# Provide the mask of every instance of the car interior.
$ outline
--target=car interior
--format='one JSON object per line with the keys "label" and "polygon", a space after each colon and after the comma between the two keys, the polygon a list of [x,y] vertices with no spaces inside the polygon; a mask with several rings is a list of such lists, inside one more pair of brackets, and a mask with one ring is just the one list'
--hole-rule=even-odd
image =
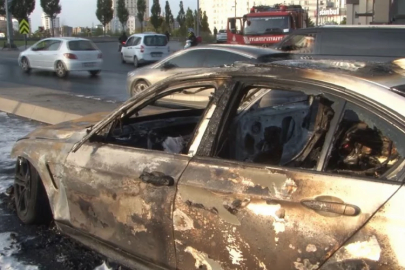
{"label": "car interior", "polygon": [[[322,95],[308,95],[302,92],[287,91],[274,89],[252,88],[244,94],[231,116],[223,128],[226,132],[219,138],[215,157],[242,162],[263,164],[273,166],[296,167],[310,169],[316,168],[332,120],[335,115],[335,102]],[[367,114],[353,110],[346,110],[333,138],[325,169],[326,171],[335,173],[373,177],[381,177],[402,158],[390,136],[385,135]],[[188,150],[196,132],[196,128],[205,111],[202,107],[175,106],[168,112],[146,115],[134,115],[118,119],[113,124],[107,140],[110,143],[139,148],[168,152],[178,154],[188,154]]]}

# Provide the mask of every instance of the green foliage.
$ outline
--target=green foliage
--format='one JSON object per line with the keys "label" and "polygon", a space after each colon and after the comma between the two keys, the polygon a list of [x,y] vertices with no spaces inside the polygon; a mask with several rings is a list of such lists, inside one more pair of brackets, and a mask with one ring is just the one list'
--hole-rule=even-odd
{"label": "green foliage", "polygon": [[145,18],[146,8],[146,1],[144,0],[137,0],[137,11],[138,11],[137,15],[136,15],[141,25],[141,32],[143,32],[144,16]]}
{"label": "green foliage", "polygon": [[190,8],[188,8],[185,16],[185,24],[186,28],[194,28],[194,21],[195,23],[193,12]]}
{"label": "green foliage", "polygon": [[180,28],[184,28],[185,26],[185,22],[186,18],[184,9],[183,5],[183,1],[180,1],[180,3],[179,8],[180,6],[179,12],[177,18],[176,18],[178,23],[179,23]]}
{"label": "green foliage", "polygon": [[52,19],[53,19],[58,15],[56,14],[60,14],[61,10],[61,5],[59,4],[59,0],[41,0],[40,3],[44,13]]}
{"label": "green foliage", "polygon": [[4,16],[6,15],[5,6],[5,2],[4,0],[0,0],[0,16]]}
{"label": "green foliage", "polygon": [[211,33],[211,31],[209,27],[208,18],[205,10],[203,13],[203,14],[202,18],[201,23],[202,32],[209,33]]}
{"label": "green foliage", "polygon": [[157,32],[162,23],[161,13],[161,9],[160,5],[159,0],[153,0],[153,3],[151,9],[151,14],[150,21],[156,32]]}
{"label": "green foliage", "polygon": [[165,24],[168,29],[165,30],[168,30],[170,33],[170,30],[173,26],[174,28],[174,19],[169,3],[169,1],[166,1],[165,10]]}
{"label": "green foliage", "polygon": [[112,0],[97,0],[97,6],[96,15],[101,24],[105,27],[112,19],[113,17]]}
{"label": "green foliage", "polygon": [[19,20],[24,19],[28,19],[29,15],[32,13],[35,8],[35,0],[13,0],[9,6],[9,10],[15,19]]}
{"label": "green foliage", "polygon": [[117,16],[123,28],[123,31],[125,31],[125,27],[127,23],[129,16],[129,12],[125,4],[125,0],[118,0],[117,11]]}
{"label": "green foliage", "polygon": [[346,25],[347,24],[347,20],[345,16],[340,23],[340,25]]}

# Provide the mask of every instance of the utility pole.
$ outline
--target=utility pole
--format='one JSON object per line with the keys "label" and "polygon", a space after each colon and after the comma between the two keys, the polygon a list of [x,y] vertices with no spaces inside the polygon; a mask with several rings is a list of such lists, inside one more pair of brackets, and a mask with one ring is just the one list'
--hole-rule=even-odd
{"label": "utility pole", "polygon": [[13,47],[13,43],[12,30],[13,29],[11,24],[12,22],[11,15],[9,11],[9,5],[11,4],[12,0],[6,0],[5,3],[6,14],[7,28],[7,47],[11,48]]}
{"label": "utility pole", "polygon": [[317,0],[316,15],[316,26],[318,26],[319,16],[319,0]]}
{"label": "utility pole", "polygon": [[197,25],[196,30],[197,36],[200,36],[200,9],[199,0],[197,0]]}
{"label": "utility pole", "polygon": [[236,17],[236,7],[237,3],[236,0],[234,1],[235,13],[235,19]]}

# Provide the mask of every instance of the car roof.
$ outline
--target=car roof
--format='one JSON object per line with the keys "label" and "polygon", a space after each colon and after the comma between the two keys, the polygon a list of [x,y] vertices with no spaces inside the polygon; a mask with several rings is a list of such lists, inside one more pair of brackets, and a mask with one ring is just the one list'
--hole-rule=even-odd
{"label": "car roof", "polygon": [[144,33],[139,33],[131,35],[130,37],[135,37],[133,36],[141,37],[153,35],[164,36],[166,35],[154,32],[142,32]]}
{"label": "car roof", "polygon": [[246,45],[228,44],[211,44],[207,45],[203,45],[189,48],[188,50],[214,49],[220,50],[224,50],[235,53],[244,54],[250,55],[252,57],[257,58],[264,55],[277,54],[285,54],[285,52],[279,51],[278,50],[261,47],[251,46]]}
{"label": "car roof", "polygon": [[[353,62],[347,61],[337,61],[327,60],[323,61],[313,60],[286,60],[269,63],[255,64],[249,63],[237,65],[231,67],[213,68],[209,68],[177,74],[164,80],[165,82],[169,82],[173,80],[184,80],[202,77],[225,77],[229,76],[244,77],[251,79],[270,78],[282,80],[299,81],[312,81],[318,83],[320,82],[325,85],[334,85],[342,88],[343,91],[359,96],[392,111],[403,119],[405,119],[405,98],[391,90],[392,85],[405,84],[405,59],[401,59],[401,68],[390,64],[362,62],[365,65],[356,69]],[[378,78],[372,75],[378,73]],[[392,71],[396,68],[396,72]]]}

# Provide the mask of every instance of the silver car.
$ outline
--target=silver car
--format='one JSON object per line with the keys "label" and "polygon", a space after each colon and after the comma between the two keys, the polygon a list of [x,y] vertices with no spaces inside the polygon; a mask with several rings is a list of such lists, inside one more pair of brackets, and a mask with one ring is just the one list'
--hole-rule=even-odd
{"label": "silver car", "polygon": [[216,39],[217,43],[226,43],[227,41],[227,34],[226,30],[219,30],[216,36]]}
{"label": "silver car", "polygon": [[[194,70],[199,70],[202,68],[207,68],[230,65],[237,61],[252,62],[266,62],[275,59],[285,59],[288,54],[278,51],[265,48],[241,45],[214,45],[199,46],[177,52],[157,63],[147,67],[135,69],[134,71],[128,73],[127,82],[127,88],[128,92],[131,97],[137,95],[142,92],[148,87],[166,78],[176,74]],[[181,94],[168,97],[172,102],[182,103],[191,101],[190,96]],[[200,101],[207,100],[207,96],[205,96],[193,101]],[[197,94],[194,99],[198,96]]]}
{"label": "silver car", "polygon": [[60,38],[49,38],[41,40],[21,53],[18,58],[18,62],[24,72],[28,73],[33,69],[37,69],[54,71],[58,77],[66,77],[70,71],[87,71],[92,75],[96,75],[100,73],[103,61],[101,52],[93,42],[87,39],[67,37],[62,37]]}

